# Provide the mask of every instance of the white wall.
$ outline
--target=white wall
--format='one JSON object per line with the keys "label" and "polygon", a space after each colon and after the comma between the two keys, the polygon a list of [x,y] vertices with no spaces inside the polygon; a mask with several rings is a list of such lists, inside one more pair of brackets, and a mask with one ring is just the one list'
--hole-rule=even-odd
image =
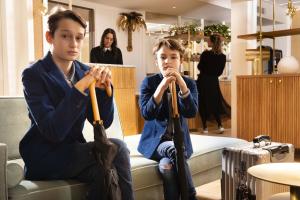
{"label": "white wall", "polygon": [[[245,50],[248,48],[255,48],[260,44],[253,40],[249,41],[237,39],[238,34],[239,35],[254,33],[260,30],[258,25],[257,27],[257,16],[259,16],[259,13],[257,13],[257,6],[259,6],[259,1],[251,1],[231,0],[231,34],[232,39],[231,46],[232,70],[232,103],[231,101],[232,109],[232,134],[236,136],[237,122],[237,112],[236,108],[237,104],[236,93],[237,95],[236,86],[236,75],[249,75],[251,72],[251,64],[249,61],[247,64],[245,57]],[[277,4],[275,12],[275,20],[285,24],[277,25],[275,26],[275,30],[287,29],[288,27],[289,21],[285,14],[284,8],[279,8]],[[284,55],[290,55],[290,37],[282,37],[280,38],[276,38],[276,45],[275,45],[277,49],[282,49]],[[263,3],[262,7],[265,8],[265,14],[261,15],[265,18],[272,20],[273,14],[273,7],[272,3],[264,2]],[[263,26],[261,31],[272,31],[272,25],[270,26]],[[263,41],[263,45],[267,45],[272,46],[272,40],[266,39]]]}
{"label": "white wall", "polygon": [[[145,45],[145,30],[135,31],[133,34],[133,51],[128,53],[127,48],[127,31],[118,30],[116,23],[119,16],[119,13],[124,12],[128,12],[132,11],[121,8],[112,7],[97,3],[89,2],[81,0],[73,0],[73,5],[76,5],[88,8],[94,9],[95,15],[95,42],[94,46],[99,46],[100,42],[103,31],[107,28],[113,28],[116,32],[117,37],[118,41],[118,46],[121,50],[123,55],[123,59],[124,65],[132,65],[136,66],[137,78],[137,89],[138,89],[142,81],[145,76],[146,72]],[[146,12],[141,11],[133,10],[143,14],[144,17]],[[61,2],[69,3],[65,0],[61,0]]]}
{"label": "white wall", "polygon": [[[33,23],[32,0],[1,0],[0,3],[0,29],[1,27],[0,42],[1,47],[0,56],[0,95],[14,96],[15,95],[22,95],[21,73],[28,63],[34,60]],[[145,30],[137,31],[133,33],[133,52],[127,52],[127,33],[117,29],[116,22],[120,12],[130,12],[130,10],[106,6],[101,4],[93,3],[80,0],[74,0],[73,5],[91,8],[95,11],[95,46],[99,45],[103,30],[110,27],[116,30],[118,41],[118,45],[123,54],[123,60],[125,65],[132,65],[136,66],[137,78],[137,90],[145,74],[145,68],[146,64],[145,55]],[[141,13],[145,16],[145,11],[137,11]],[[61,2],[68,3],[66,0],[61,0]]]}
{"label": "white wall", "polygon": [[232,67],[232,71],[231,94],[232,94],[231,101],[231,109],[232,114],[231,125],[232,135],[236,137],[237,125],[237,100],[236,76],[239,75],[249,74],[251,70],[246,60],[245,53],[246,48],[253,48],[256,44],[252,41],[248,41],[240,39],[237,39],[237,36],[243,34],[252,33],[256,32],[256,1],[246,1],[232,0],[231,3],[231,49]]}
{"label": "white wall", "polygon": [[24,67],[28,65],[29,60],[33,60],[34,53],[33,50],[33,31],[32,26],[33,22],[32,9],[32,0],[0,0],[1,10],[1,17],[0,21],[1,27],[1,38],[0,42],[1,46],[0,67],[0,95],[11,96],[22,95],[21,74],[24,68]]}

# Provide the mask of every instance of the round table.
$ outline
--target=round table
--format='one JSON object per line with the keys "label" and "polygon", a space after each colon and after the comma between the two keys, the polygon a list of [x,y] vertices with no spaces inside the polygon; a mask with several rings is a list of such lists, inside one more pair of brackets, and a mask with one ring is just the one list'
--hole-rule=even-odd
{"label": "round table", "polygon": [[263,180],[271,182],[280,184],[289,185],[290,187],[290,199],[293,200],[300,200],[300,163],[293,162],[295,163],[269,163],[257,165],[253,166],[248,169],[248,173],[257,178]]}

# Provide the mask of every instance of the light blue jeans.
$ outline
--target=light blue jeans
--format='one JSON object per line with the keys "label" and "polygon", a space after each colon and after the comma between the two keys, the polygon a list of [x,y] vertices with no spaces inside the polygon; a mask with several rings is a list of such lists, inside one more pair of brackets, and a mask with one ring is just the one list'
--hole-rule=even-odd
{"label": "light blue jeans", "polygon": [[[163,182],[164,190],[164,194],[165,200],[178,200],[180,199],[179,190],[179,182],[177,174],[176,163],[176,150],[173,141],[165,141],[161,143],[160,143],[156,150],[156,151],[152,158],[158,162],[159,162],[159,166],[158,168],[162,178]],[[185,173],[187,178],[189,193],[189,199],[192,200],[196,200],[196,192],[193,183],[188,164],[187,163],[185,159]]]}

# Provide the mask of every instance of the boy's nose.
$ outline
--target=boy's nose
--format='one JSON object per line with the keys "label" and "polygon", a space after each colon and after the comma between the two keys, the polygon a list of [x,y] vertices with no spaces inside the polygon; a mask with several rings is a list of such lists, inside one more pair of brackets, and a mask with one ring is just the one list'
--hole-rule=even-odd
{"label": "boy's nose", "polygon": [[77,42],[75,37],[73,38],[72,38],[70,42],[70,46],[75,47],[77,46]]}

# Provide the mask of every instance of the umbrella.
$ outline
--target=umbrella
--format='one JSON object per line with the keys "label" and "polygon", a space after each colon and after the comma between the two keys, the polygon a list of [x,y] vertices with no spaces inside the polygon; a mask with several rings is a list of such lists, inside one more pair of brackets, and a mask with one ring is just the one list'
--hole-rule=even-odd
{"label": "umbrella", "polygon": [[[111,142],[107,137],[104,126],[103,127],[103,122],[100,118],[99,110],[97,100],[95,88],[95,81],[89,87],[94,119],[93,125],[94,129],[94,152],[97,162],[102,165],[105,171],[105,180],[106,191],[104,195],[108,200],[121,200],[121,193],[118,182],[118,177],[117,172],[115,168],[112,163],[117,153],[118,149],[117,145]],[[111,87],[105,89],[110,97],[111,95]]]}
{"label": "umbrella", "polygon": [[173,82],[169,85],[169,89],[171,93],[172,107],[172,118],[174,126],[174,143],[176,150],[176,157],[177,171],[179,180],[180,198],[182,200],[188,200],[188,189],[187,178],[185,172],[185,162],[184,149],[185,151],[183,133],[181,126],[178,110],[176,86],[174,81],[171,81]]}

